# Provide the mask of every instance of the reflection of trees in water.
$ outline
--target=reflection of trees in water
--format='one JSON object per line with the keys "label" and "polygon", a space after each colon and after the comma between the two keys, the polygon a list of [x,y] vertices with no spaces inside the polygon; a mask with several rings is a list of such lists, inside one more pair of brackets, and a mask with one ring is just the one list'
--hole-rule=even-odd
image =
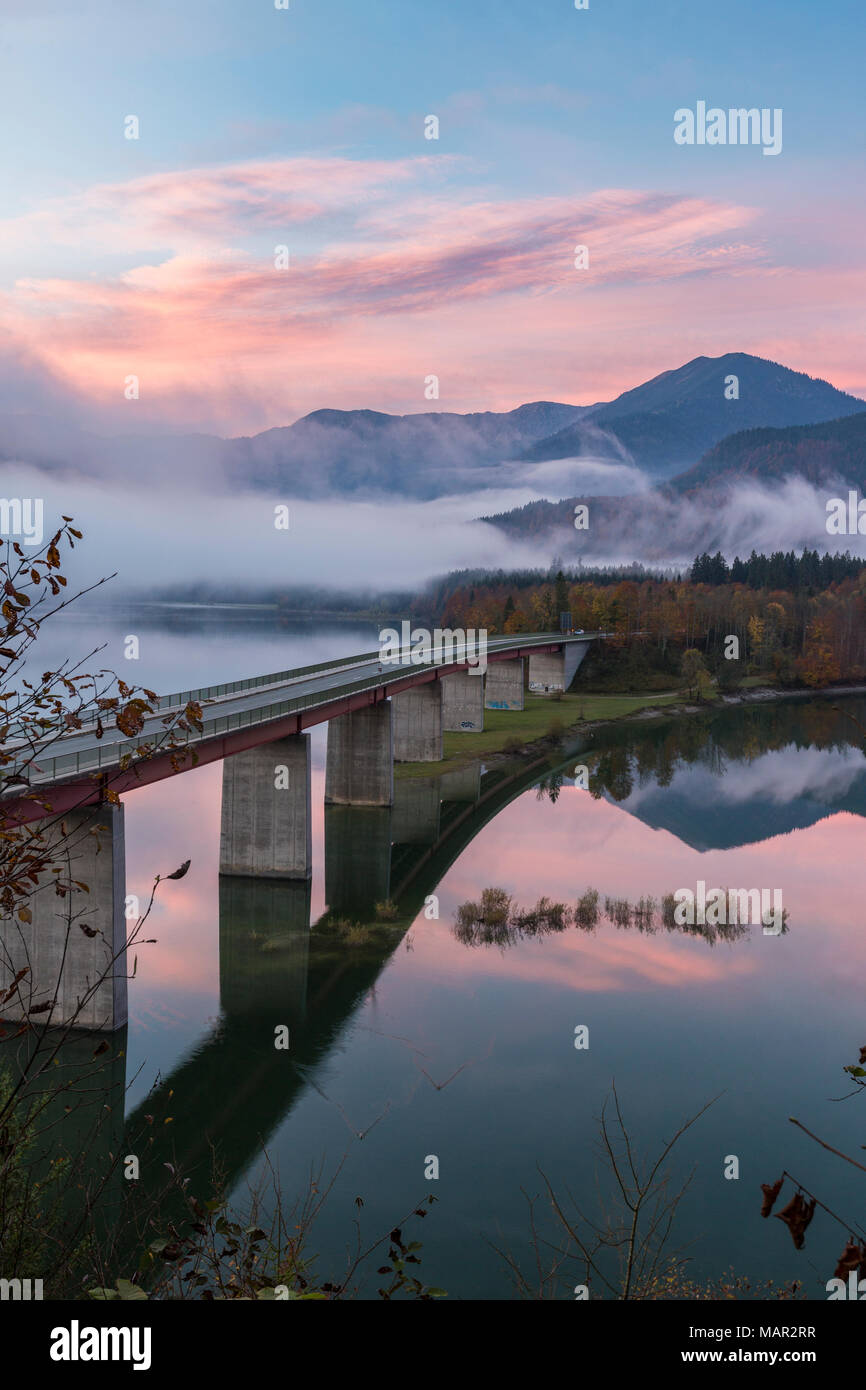
{"label": "reflection of trees in water", "polygon": [[565,904],[542,897],[533,908],[524,911],[515,905],[511,896],[504,889],[492,887],[483,889],[480,902],[466,902],[458,908],[453,933],[464,945],[511,945],[520,940],[563,931],[572,924],[571,909]]}
{"label": "reflection of trees in water", "polygon": [[573,906],[543,897],[531,908],[525,910],[516,905],[511,895],[503,888],[489,887],[483,890],[479,901],[466,901],[458,907],[452,931],[457,940],[470,947],[494,945],[507,948],[525,940],[563,932],[570,928],[593,933],[601,922],[622,930],[635,930],[645,934],[672,932],[700,937],[712,946],[719,942],[735,942],[750,933],[749,923],[680,923],[675,920],[676,899],[671,892],[659,900],[643,896],[633,904],[627,899],[605,897],[603,906],[597,889],[588,888]]}
{"label": "reflection of trees in water", "polygon": [[[656,784],[666,788],[679,768],[690,766],[704,766],[715,778],[723,775],[732,763],[751,761],[766,753],[788,748],[836,750],[863,745],[855,722],[823,699],[801,704],[777,704],[762,706],[743,706],[678,721],[662,727],[605,730],[605,744],[598,752],[581,754],[589,770],[589,792],[596,800],[606,795],[616,802],[626,801],[636,785]],[[556,779],[549,779],[539,787],[539,797],[546,792],[554,802],[557,797],[547,787]],[[864,701],[849,702],[860,712]]]}
{"label": "reflection of trees in water", "polygon": [[559,797],[564,781],[564,774],[560,772],[553,772],[548,776],[541,779],[536,788],[536,799],[540,801],[548,798],[554,805]]}

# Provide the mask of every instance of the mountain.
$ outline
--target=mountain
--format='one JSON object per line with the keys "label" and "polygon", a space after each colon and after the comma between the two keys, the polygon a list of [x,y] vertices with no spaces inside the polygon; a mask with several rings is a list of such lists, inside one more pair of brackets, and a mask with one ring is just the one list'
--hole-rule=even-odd
{"label": "mountain", "polygon": [[272,429],[252,437],[227,440],[225,458],[229,473],[238,484],[256,487],[280,487],[298,496],[379,492],[423,498],[503,484],[502,472],[491,473],[544,435],[578,419],[586,408],[553,402],[534,402],[505,413],[487,412],[464,415],[442,412],[396,416],[368,410],[318,410],[287,427]]}
{"label": "mountain", "polygon": [[[864,402],[820,380],[746,353],[729,353],[717,358],[699,357],[675,370],[668,371],[617,397],[613,402],[589,407],[579,419],[536,443],[523,455],[530,463],[597,452],[600,431],[607,433],[613,458],[618,445],[629,452],[636,464],[655,477],[668,477],[695,464],[716,443],[734,433],[759,427],[806,425],[863,411]],[[726,384],[729,377],[737,377],[738,399],[726,399]]]}
{"label": "mountain", "polygon": [[207,478],[221,468],[226,441],[216,436],[201,434],[176,435],[166,434],[104,436],[79,428],[68,422],[35,415],[2,414],[0,418],[0,464],[27,464],[59,476],[101,479],[132,479],[142,474],[155,478],[175,481],[179,474],[190,479]]}
{"label": "mountain", "polygon": [[[843,494],[849,487],[866,494],[866,409],[858,413],[812,425],[736,432],[708,451],[695,466],[639,495],[620,497],[572,497],[553,502],[542,500],[497,515],[480,517],[516,540],[540,539],[568,559],[640,559],[661,563],[689,557],[690,551],[719,549],[732,554],[756,550],[797,549],[826,542],[826,502],[830,489]],[[798,478],[815,490],[782,514],[772,501],[781,485]],[[575,503],[588,503],[591,523],[586,533],[574,531]],[[855,536],[850,543],[856,552],[860,542]]]}
{"label": "mountain", "polygon": [[702,798],[692,800],[678,788],[672,795],[670,788],[652,786],[630,805],[628,799],[621,804],[626,811],[654,830],[664,830],[700,853],[738,848],[759,843],[809,827],[842,811],[862,817],[866,816],[866,777],[860,776],[846,796],[834,797],[830,803],[804,794],[781,803],[774,797],[754,797],[734,808],[714,798],[712,785],[705,787]]}
{"label": "mountain", "polygon": [[799,476],[814,484],[840,483],[866,491],[866,410],[856,414],[816,424],[782,429],[759,429],[740,432],[726,438],[706,453],[696,465],[670,481],[668,487],[678,494],[692,494],[747,479],[756,479],[763,482],[780,481]]}
{"label": "mountain", "polygon": [[429,412],[399,416],[368,410],[318,410],[291,424],[251,436],[226,439],[203,434],[103,437],[48,418],[21,414],[0,416],[0,463],[29,464],[53,473],[93,478],[131,478],[143,474],[155,480],[218,483],[246,491],[266,489],[297,498],[319,498],[331,495],[379,495],[428,498],[524,481],[525,468],[515,460],[536,440],[578,419],[586,407],[540,400],[509,411],[468,414]]}
{"label": "mountain", "polygon": [[[731,435],[836,422],[866,412],[866,404],[824,382],[748,354],[734,352],[717,358],[701,357],[656,377],[609,402],[583,406],[539,400],[506,412],[389,414],[371,410],[317,410],[288,425],[249,436],[225,439],[205,434],[160,434],[105,437],[76,428],[70,422],[21,414],[0,416],[0,463],[29,464],[53,473],[124,482],[144,476],[157,482],[274,493],[287,498],[376,497],[427,499],[488,489],[532,486],[538,494],[559,497],[575,492],[594,475],[594,492],[619,492],[624,474],[631,490],[635,482],[632,458],[652,483],[702,466],[687,487],[700,486],[715,472],[777,470],[781,477],[794,454],[770,456],[774,440],[748,440],[753,462],[739,456],[740,444],[715,457],[709,453]],[[834,451],[852,467],[854,440],[804,435],[798,442],[795,469],[809,476],[819,450],[828,467]],[[739,399],[725,399],[726,378],[737,377]],[[586,461],[580,468],[569,462],[577,455]]]}

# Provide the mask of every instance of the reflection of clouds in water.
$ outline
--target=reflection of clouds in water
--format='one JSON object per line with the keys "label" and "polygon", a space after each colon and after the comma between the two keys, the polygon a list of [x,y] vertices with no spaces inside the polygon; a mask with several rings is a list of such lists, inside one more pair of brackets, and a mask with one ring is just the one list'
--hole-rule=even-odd
{"label": "reflection of clouds in water", "polygon": [[167,1028],[182,1029],[189,1029],[189,1020],[185,1012],[171,1009],[159,1002],[149,999],[138,1005],[130,1014],[130,1020],[138,1028],[145,1032],[161,1031]]}
{"label": "reflection of clouds in water", "polygon": [[[712,801],[733,805],[757,801],[769,801],[781,805],[803,798],[830,805],[850,792],[855,783],[866,771],[863,753],[852,747],[841,749],[799,749],[792,745],[784,749],[767,752],[751,761],[728,761],[723,775],[714,774],[704,767],[679,767],[669,786],[685,799],[697,803]],[[636,788],[622,804],[632,812],[658,792],[658,785],[655,780],[645,786]]]}

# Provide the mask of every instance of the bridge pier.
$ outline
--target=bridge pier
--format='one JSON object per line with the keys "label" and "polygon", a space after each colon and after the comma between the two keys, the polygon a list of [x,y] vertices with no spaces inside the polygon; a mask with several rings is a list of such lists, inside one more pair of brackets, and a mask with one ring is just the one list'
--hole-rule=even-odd
{"label": "bridge pier", "polygon": [[394,743],[394,760],[400,762],[438,762],[443,758],[443,711],[442,682],[432,681],[392,696]]}
{"label": "bridge pier", "polygon": [[575,675],[589,648],[590,643],[576,643],[572,642],[563,647],[559,652],[532,654],[529,658],[529,689],[531,693],[542,694],[557,691],[566,692],[570,687]]}
{"label": "bridge pier", "polygon": [[382,701],[333,718],[328,723],[325,805],[364,806],[390,806],[393,801],[393,734],[391,701]]}
{"label": "bridge pier", "polygon": [[226,875],[281,879],[309,879],[312,872],[311,825],[311,772],[309,735],[301,734],[274,741],[226,758],[223,765],[220,856],[219,873]]}
{"label": "bridge pier", "polygon": [[524,710],[524,659],[518,658],[513,660],[491,662],[488,667],[485,685],[485,708],[491,709]]}
{"label": "bridge pier", "polygon": [[440,683],[442,687],[442,723],[445,731],[470,732],[482,732],[484,727],[484,694],[485,674],[463,671],[443,678]]}
{"label": "bridge pier", "polygon": [[[55,838],[57,854],[50,867],[63,866],[63,875],[86,884],[89,891],[60,897],[53,890],[57,875],[45,872],[27,903],[32,919],[28,924],[9,918],[0,921],[0,991],[7,989],[18,971],[28,968],[15,993],[0,1009],[0,1014],[6,1021],[20,1021],[31,1016],[36,1023],[113,1033],[127,1023],[127,983],[125,897],[125,851],[123,806],[106,804],[65,813],[65,837],[57,826]],[[33,1007],[53,1002],[53,1008],[33,1013]]]}

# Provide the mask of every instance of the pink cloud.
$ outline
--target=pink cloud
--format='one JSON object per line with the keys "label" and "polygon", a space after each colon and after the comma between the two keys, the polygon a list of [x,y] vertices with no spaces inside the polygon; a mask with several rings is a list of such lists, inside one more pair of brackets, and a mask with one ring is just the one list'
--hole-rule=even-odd
{"label": "pink cloud", "polygon": [[[6,332],[46,371],[100,409],[123,413],[122,382],[132,372],[141,378],[137,423],[166,418],[234,432],[280,424],[316,407],[364,405],[397,410],[424,409],[421,382],[430,371],[440,376],[442,409],[503,408],[538,397],[587,401],[604,398],[697,354],[739,348],[764,354],[843,384],[864,376],[853,345],[860,340],[854,307],[863,284],[860,271],[828,268],[793,271],[770,264],[762,239],[744,234],[756,216],[750,208],[709,199],[616,189],[573,198],[492,199],[485,190],[445,184],[465,162],[429,156],[394,161],[311,158],[263,161],[149,175],[122,184],[102,185],[0,224],[0,246],[10,252],[37,237],[61,249],[76,243],[129,256],[124,271],[21,278],[5,293]],[[273,246],[290,248],[291,269],[274,269]],[[574,269],[577,244],[589,246],[589,269]]]}
{"label": "pink cloud", "polygon": [[391,197],[411,181],[433,178],[452,167],[455,161],[424,156],[397,160],[354,160],[337,157],[303,157],[249,161],[218,166],[160,172],[117,183],[98,184],[73,195],[51,199],[26,214],[0,222],[0,252],[31,248],[36,237],[48,244],[87,246],[116,254],[121,247],[127,252],[170,245],[176,249],[200,243],[236,244],[238,239],[302,224],[333,213],[360,208],[377,199]]}

